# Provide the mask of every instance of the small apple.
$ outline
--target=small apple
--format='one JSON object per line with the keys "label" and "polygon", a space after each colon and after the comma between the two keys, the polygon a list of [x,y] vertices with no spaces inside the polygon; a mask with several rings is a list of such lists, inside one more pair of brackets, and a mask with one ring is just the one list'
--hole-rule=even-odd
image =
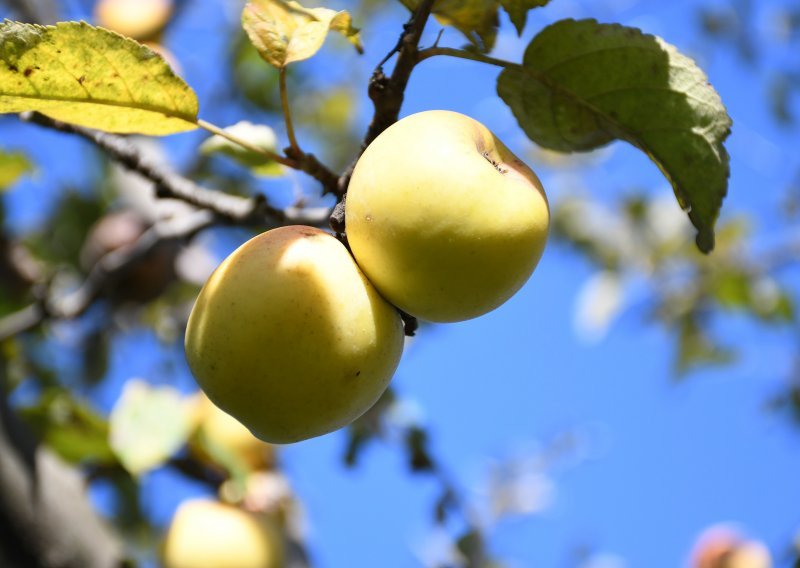
{"label": "small apple", "polygon": [[188,321],[185,343],[186,357],[199,385],[213,402],[248,427],[259,438],[270,443],[290,443],[327,433],[347,425],[369,409],[385,390],[399,362],[404,342],[402,322],[396,310],[383,300],[358,267],[345,247],[334,237],[316,228],[290,225],[269,231],[249,240],[222,262],[202,288]]}
{"label": "small apple", "polygon": [[195,403],[195,420],[198,434],[204,438],[202,446],[216,448],[221,451],[229,452],[250,469],[257,470],[271,467],[275,460],[275,448],[257,438],[243,425],[235,418],[218,407],[202,392],[197,395]]}
{"label": "small apple", "polygon": [[163,548],[163,561],[165,568],[277,568],[282,565],[283,548],[278,530],[271,523],[269,518],[250,513],[233,506],[206,499],[195,499],[184,502],[178,507],[167,532]]}
{"label": "small apple", "polygon": [[518,159],[482,124],[460,113],[437,110],[408,116],[388,128],[370,144],[357,163],[348,189],[345,212],[348,242],[360,267],[382,295],[399,308],[419,318],[436,322],[451,322],[473,318],[493,310],[510,298],[528,280],[542,254],[549,229],[549,207],[543,188],[535,173]]}
{"label": "small apple", "polygon": [[95,7],[95,20],[98,26],[109,29],[123,35],[138,40],[157,40],[160,33],[168,22],[172,14],[173,6],[172,0],[99,0]]}

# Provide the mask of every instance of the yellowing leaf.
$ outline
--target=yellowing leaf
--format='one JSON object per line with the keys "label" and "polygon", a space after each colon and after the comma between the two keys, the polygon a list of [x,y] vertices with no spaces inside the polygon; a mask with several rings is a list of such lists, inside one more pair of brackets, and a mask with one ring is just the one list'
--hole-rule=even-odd
{"label": "yellowing leaf", "polygon": [[[480,51],[487,52],[493,48],[496,38],[498,24],[499,0],[437,0],[434,4],[432,12],[440,24],[454,27],[466,36],[474,47]],[[400,0],[410,10],[416,10],[419,4],[419,0]]]}
{"label": "yellowing leaf", "polygon": [[32,166],[24,154],[17,152],[7,152],[0,150],[0,192],[9,188],[22,176],[32,170]]}
{"label": "yellowing leaf", "polygon": [[164,135],[196,128],[198,105],[195,94],[182,79],[176,76],[165,61],[151,49],[115,33],[80,22],[63,22],[50,27],[6,21],[0,25],[0,113],[36,111],[58,120],[111,132]]}
{"label": "yellowing leaf", "polygon": [[296,2],[280,0],[253,0],[246,5],[242,14],[242,25],[251,41],[265,61],[278,68],[284,67],[290,63],[310,58],[320,49],[330,29],[340,33],[353,44],[359,53],[363,52],[358,29],[353,27],[350,14],[346,11],[337,11],[325,8],[306,9]]}

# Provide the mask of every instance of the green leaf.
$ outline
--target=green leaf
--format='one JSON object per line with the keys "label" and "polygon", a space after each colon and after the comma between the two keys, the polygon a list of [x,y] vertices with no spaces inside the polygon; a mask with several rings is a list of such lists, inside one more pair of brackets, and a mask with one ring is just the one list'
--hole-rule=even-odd
{"label": "green leaf", "polygon": [[32,165],[25,155],[19,152],[7,152],[0,149],[0,193],[8,189],[17,182],[19,178],[33,170]]}
{"label": "green leaf", "polygon": [[198,105],[195,94],[182,79],[176,76],[165,61],[151,49],[113,32],[81,22],[63,22],[50,27],[6,21],[0,25],[0,113],[16,113],[26,111],[38,111],[54,119],[111,132],[165,135],[196,128]]}
{"label": "green leaf", "polygon": [[[467,37],[474,49],[483,52],[489,52],[494,47],[499,23],[498,13],[500,4],[500,0],[436,0],[432,12],[439,23],[454,27]],[[417,9],[420,0],[400,0],[406,7],[413,11]]]}
{"label": "green leaf", "polygon": [[20,410],[21,415],[43,441],[48,446],[65,460],[72,463],[91,462],[108,464],[115,463],[116,459],[108,443],[108,425],[100,415],[84,403],[73,398],[70,393],[61,389],[50,389],[44,393],[35,406],[27,407]]}
{"label": "green leaf", "polygon": [[532,141],[549,149],[568,152],[592,150],[617,139],[627,141],[645,152],[656,164],[671,183],[676,196],[698,232],[696,242],[701,251],[708,252],[714,247],[714,225],[727,189],[729,157],[722,143],[730,132],[731,121],[717,93],[709,84],[706,76],[693,61],[659,38],[627,26],[600,24],[594,20],[563,20],[545,28],[527,47],[522,65],[506,68],[498,77],[497,94],[510,106],[520,125]]}
{"label": "green leaf", "polygon": [[321,48],[330,30],[340,33],[353,45],[359,53],[364,53],[358,29],[352,26],[352,20],[348,11],[337,11],[326,8],[318,8],[308,9],[293,1],[275,0],[254,0],[247,3],[242,13],[242,25],[249,38],[265,61],[278,68],[282,68],[290,63],[310,58]]}
{"label": "green leaf", "polygon": [[127,383],[121,396],[115,405],[110,416],[110,445],[123,465],[131,474],[138,475],[160,466],[185,444],[190,434],[192,423],[189,405],[173,387],[153,387],[141,380],[135,379]]}
{"label": "green leaf", "polygon": [[508,14],[519,35],[523,33],[527,18],[527,12],[532,9],[538,7],[543,7],[551,1],[549,0],[500,0],[501,5]]}
{"label": "green leaf", "polygon": [[676,365],[677,374],[684,374],[697,367],[705,365],[722,365],[731,363],[736,357],[735,352],[728,348],[719,344],[710,337],[693,315],[687,315],[678,323],[678,349]]}
{"label": "green leaf", "polygon": [[[256,174],[264,176],[279,176],[283,174],[283,168],[277,163],[264,155],[242,147],[219,135],[213,135],[202,143],[200,147],[200,153],[207,155],[218,153],[229,157],[250,169]],[[247,121],[242,121],[224,129],[228,133],[259,148],[273,153],[277,152],[277,138],[274,132],[269,126],[253,124]]]}

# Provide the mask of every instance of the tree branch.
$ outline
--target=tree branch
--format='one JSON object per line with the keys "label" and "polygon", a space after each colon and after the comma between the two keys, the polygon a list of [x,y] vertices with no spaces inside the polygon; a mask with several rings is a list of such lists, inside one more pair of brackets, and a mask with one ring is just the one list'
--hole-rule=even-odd
{"label": "tree branch", "polygon": [[[340,198],[345,195],[357,160],[375,138],[398,119],[404,98],[404,93],[411,74],[417,62],[418,45],[435,0],[422,0],[410,19],[404,26],[404,30],[397,44],[378,65],[374,71],[369,83],[368,92],[374,106],[374,114],[363,141],[358,155],[344,173],[339,177],[337,194]],[[383,64],[396,53],[398,56],[392,74],[389,78],[383,73]]]}
{"label": "tree branch", "polygon": [[8,561],[15,568],[114,568],[125,566],[122,545],[94,511],[86,496],[83,482],[79,474],[37,443],[7,405],[5,389],[5,360],[0,357],[0,529],[0,558],[4,567]]}
{"label": "tree branch", "polygon": [[0,342],[15,335],[34,328],[48,319],[72,319],[84,313],[100,295],[106,286],[117,276],[125,272],[144,258],[159,244],[167,241],[188,239],[199,231],[212,225],[215,220],[213,213],[200,209],[184,216],[159,221],[143,233],[131,247],[126,247],[109,252],[97,262],[86,279],[78,289],[61,297],[43,298],[39,301],[11,314],[0,320]]}

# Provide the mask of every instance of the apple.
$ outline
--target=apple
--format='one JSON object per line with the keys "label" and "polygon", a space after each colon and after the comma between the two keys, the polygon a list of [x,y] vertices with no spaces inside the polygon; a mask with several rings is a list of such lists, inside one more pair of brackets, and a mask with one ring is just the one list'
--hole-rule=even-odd
{"label": "apple", "polygon": [[354,169],[346,199],[345,213],[347,240],[361,269],[385,298],[412,316],[435,322],[452,322],[473,318],[495,309],[511,297],[530,277],[542,254],[548,234],[549,206],[541,184],[535,173],[511,153],[484,125],[469,117],[455,112],[436,110],[411,115],[390,126],[369,145]]}
{"label": "apple", "polygon": [[218,407],[202,392],[197,397],[195,403],[195,422],[197,426],[197,433],[203,438],[203,442],[197,450],[200,454],[205,452],[200,448],[207,447],[215,448],[220,451],[228,452],[252,470],[266,469],[272,466],[275,460],[274,447],[257,438],[243,425],[235,418]]}
{"label": "apple", "polygon": [[172,0],[99,0],[95,7],[95,20],[98,26],[108,29],[137,40],[156,40],[172,15],[173,5]]}
{"label": "apple", "polygon": [[206,499],[194,499],[183,502],[178,508],[168,529],[163,548],[163,563],[166,568],[277,568],[283,565],[283,548],[279,534],[269,518],[250,513],[233,506]]}
{"label": "apple", "polygon": [[385,390],[399,362],[404,342],[402,321],[396,310],[377,293],[345,248],[335,237],[313,227],[290,226],[274,229],[249,240],[222,262],[202,288],[188,321],[185,342],[187,360],[199,385],[213,402],[249,428],[259,438],[270,443],[290,443],[324,434],[345,426],[369,409]]}

